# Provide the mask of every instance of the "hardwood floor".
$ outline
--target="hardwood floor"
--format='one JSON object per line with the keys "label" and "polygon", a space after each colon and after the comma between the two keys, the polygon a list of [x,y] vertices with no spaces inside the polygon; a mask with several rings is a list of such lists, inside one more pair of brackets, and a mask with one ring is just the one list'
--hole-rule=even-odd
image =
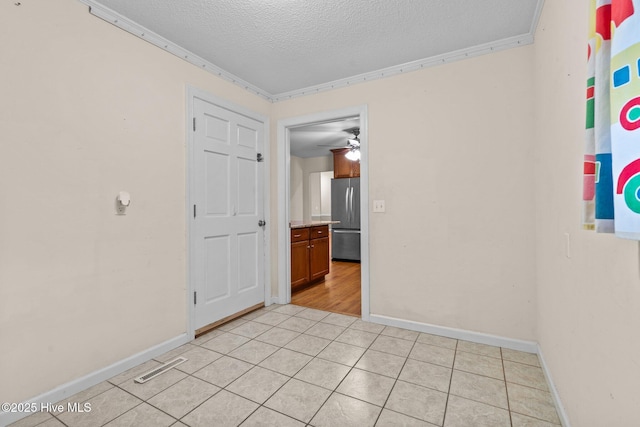
{"label": "hardwood floor", "polygon": [[357,316],[361,316],[361,283],[360,276],[361,274],[360,263],[335,261],[331,261],[330,273],[321,281],[293,293],[291,303],[296,305],[350,315]]}

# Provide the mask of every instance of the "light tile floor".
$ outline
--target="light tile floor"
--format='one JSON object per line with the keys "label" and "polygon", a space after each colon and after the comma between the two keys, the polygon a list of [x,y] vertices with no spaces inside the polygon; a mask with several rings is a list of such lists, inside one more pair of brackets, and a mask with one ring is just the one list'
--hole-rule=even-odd
{"label": "light tile floor", "polygon": [[[38,413],[17,422],[12,426],[137,426],[318,426],[360,427],[373,426],[515,427],[552,427],[560,424],[537,355],[365,322],[353,317],[290,305],[273,305],[248,314],[161,356],[75,395],[63,402],[91,403],[91,412]],[[180,355],[186,357],[188,361],[144,384],[135,384],[133,378]]]}

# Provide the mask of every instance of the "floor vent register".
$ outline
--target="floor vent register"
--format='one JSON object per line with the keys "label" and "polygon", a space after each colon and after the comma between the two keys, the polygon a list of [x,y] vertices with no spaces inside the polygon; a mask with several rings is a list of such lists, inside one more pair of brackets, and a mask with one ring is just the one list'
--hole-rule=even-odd
{"label": "floor vent register", "polygon": [[179,357],[175,359],[165,363],[162,365],[134,379],[134,383],[144,383],[158,376],[172,368],[188,360],[183,357]]}

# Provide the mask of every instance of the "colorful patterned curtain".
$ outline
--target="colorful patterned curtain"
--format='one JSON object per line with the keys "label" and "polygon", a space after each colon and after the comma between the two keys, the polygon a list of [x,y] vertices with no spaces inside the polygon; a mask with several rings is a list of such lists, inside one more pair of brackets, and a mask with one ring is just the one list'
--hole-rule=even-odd
{"label": "colorful patterned curtain", "polygon": [[588,55],[586,134],[583,179],[583,227],[599,232],[615,232],[617,236],[640,240],[640,0],[591,0]]}

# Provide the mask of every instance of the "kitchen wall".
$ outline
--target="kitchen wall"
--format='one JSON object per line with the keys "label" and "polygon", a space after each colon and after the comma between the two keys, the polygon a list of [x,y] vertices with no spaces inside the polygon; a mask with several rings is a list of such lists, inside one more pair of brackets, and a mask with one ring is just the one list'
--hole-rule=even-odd
{"label": "kitchen wall", "polygon": [[322,172],[313,172],[309,174],[310,207],[312,220],[320,220],[324,221],[331,220],[332,209],[331,208],[331,184],[334,175],[333,171],[324,171]]}
{"label": "kitchen wall", "polygon": [[[271,104],[89,14],[87,7],[74,0],[28,0],[15,7],[14,1],[0,3],[0,188],[1,199],[0,220],[0,401],[18,402],[31,398],[186,332],[185,146],[186,84],[194,86],[268,116]],[[120,190],[130,191],[132,201],[126,216],[115,216],[115,198]]]}
{"label": "kitchen wall", "polygon": [[[271,152],[276,154],[276,132],[278,119],[367,104],[369,153],[370,199],[386,199],[386,214],[370,213],[370,271],[371,313],[381,315],[527,340],[535,340],[536,293],[535,288],[535,211],[533,195],[533,103],[533,46],[527,46],[328,92],[273,104]],[[272,162],[272,193],[277,195],[277,162]],[[272,247],[273,266],[277,265],[277,246]],[[277,218],[277,206],[272,205],[271,218]]]}
{"label": "kitchen wall", "polygon": [[[302,158],[290,155],[290,220],[302,220],[307,221],[311,220],[311,200],[309,175],[314,172],[333,171],[333,161],[331,156],[326,156],[306,158]],[[273,154],[278,151],[272,151]]]}
{"label": "kitchen wall", "polygon": [[[582,187],[582,160],[584,140],[586,71],[587,3],[579,0],[546,2],[536,35],[534,69],[536,114],[533,121],[535,151],[532,160],[535,165],[537,292],[538,307],[537,311],[538,339],[548,366],[573,426],[580,427],[640,425],[640,393],[637,388],[640,375],[640,248],[638,242],[582,230],[580,226],[580,214]],[[571,250],[567,251],[567,234]]]}
{"label": "kitchen wall", "polygon": [[304,159],[296,156],[290,156],[290,205],[289,210],[290,216],[290,220],[295,221],[300,221],[304,219],[304,203],[305,191],[303,183],[304,179]]}

